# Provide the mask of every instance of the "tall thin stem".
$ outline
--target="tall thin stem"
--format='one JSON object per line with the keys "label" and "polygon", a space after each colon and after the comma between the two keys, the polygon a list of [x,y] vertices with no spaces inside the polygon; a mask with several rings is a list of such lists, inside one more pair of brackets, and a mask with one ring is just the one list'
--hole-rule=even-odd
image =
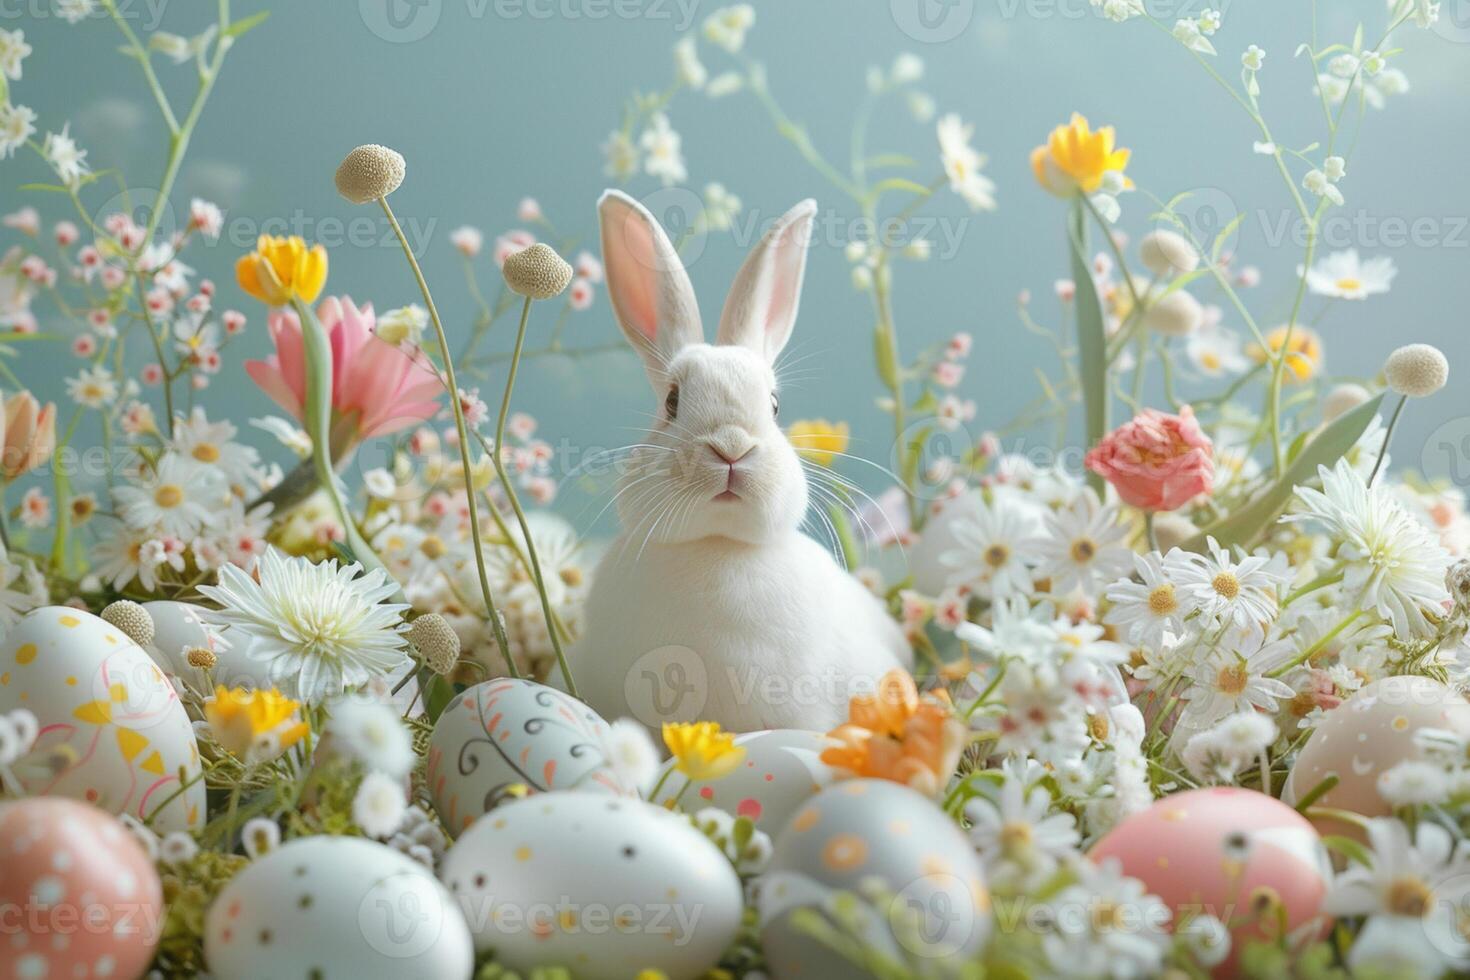
{"label": "tall thin stem", "polygon": [[446,333],[425,278],[408,242],[386,198],[379,198],[378,202],[400,243],[426,304],[444,363],[444,373],[457,432],[466,496],[472,543],[482,595],[495,637],[511,677],[520,677],[511,652],[504,622],[493,597],[485,562],[469,446],[469,437]]}

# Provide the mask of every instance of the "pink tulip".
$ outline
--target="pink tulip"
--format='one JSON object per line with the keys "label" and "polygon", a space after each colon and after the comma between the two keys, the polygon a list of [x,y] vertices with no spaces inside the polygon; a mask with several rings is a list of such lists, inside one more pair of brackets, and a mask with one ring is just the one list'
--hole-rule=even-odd
{"label": "pink tulip", "polygon": [[1211,442],[1200,428],[1190,408],[1185,405],[1177,416],[1153,410],[1146,410],[1108,435],[1085,456],[1085,466],[1111,483],[1125,503],[1150,511],[1173,511],[1198,496],[1212,492],[1214,473]]}
{"label": "pink tulip", "polygon": [[[436,372],[422,355],[414,355],[375,336],[375,319],[371,303],[358,309],[349,298],[327,297],[318,308],[317,314],[329,338],[332,355],[332,427],[334,444],[347,424],[350,442],[373,436],[389,434],[424,422],[438,411],[437,397],[444,389]],[[277,351],[266,359],[245,362],[247,373],[279,406],[301,420],[306,388],[306,365],[300,323],[294,312],[280,310],[269,315],[268,329]]]}

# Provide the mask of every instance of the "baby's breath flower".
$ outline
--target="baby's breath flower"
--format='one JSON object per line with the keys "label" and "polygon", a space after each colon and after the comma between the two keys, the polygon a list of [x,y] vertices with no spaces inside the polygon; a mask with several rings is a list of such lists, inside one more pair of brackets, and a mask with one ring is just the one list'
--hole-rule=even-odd
{"label": "baby's breath flower", "polygon": [[242,843],[247,856],[254,860],[271,852],[280,844],[281,834],[278,824],[273,820],[263,817],[256,817],[246,822],[242,831]]}
{"label": "baby's breath flower", "polygon": [[372,772],[363,778],[352,804],[352,819],[367,836],[378,838],[388,838],[401,826],[406,808],[406,800],[402,786],[392,778],[382,772]]}
{"label": "baby's breath flower", "polygon": [[387,147],[375,144],[369,144],[355,147],[343,160],[335,173],[335,184],[340,194],[353,204],[361,204],[387,197],[401,185],[405,176],[406,164],[402,155]]}
{"label": "baby's breath flower", "polygon": [[163,837],[159,849],[159,858],[165,863],[172,865],[182,864],[192,859],[198,852],[199,848],[192,836],[184,832],[171,832]]}

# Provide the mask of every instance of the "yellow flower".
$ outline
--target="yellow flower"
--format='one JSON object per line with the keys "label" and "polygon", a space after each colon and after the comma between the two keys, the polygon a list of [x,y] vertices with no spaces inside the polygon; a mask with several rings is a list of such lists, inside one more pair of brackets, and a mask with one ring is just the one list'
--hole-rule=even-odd
{"label": "yellow flower", "polygon": [[1074,113],[1069,124],[1055,128],[1050,134],[1047,144],[1033,149],[1031,162],[1036,179],[1044,189],[1058,196],[1070,196],[1079,190],[1090,195],[1099,190],[1107,172],[1123,172],[1129,160],[1130,150],[1115,147],[1115,132],[1112,126],[1102,127],[1095,132],[1091,131],[1088,120],[1080,114]]}
{"label": "yellow flower", "polygon": [[[1288,373],[1284,377],[1289,381],[1303,382],[1311,379],[1321,367],[1323,358],[1323,349],[1320,336],[1308,327],[1298,325],[1291,330],[1289,349],[1285,359],[1285,367]],[[1274,355],[1280,352],[1286,340],[1287,326],[1283,325],[1267,333],[1266,340],[1271,355],[1259,344],[1253,343],[1248,347],[1248,354],[1257,364],[1264,364]]]}
{"label": "yellow flower", "polygon": [[662,731],[664,741],[675,760],[677,769],[692,780],[705,781],[722,778],[736,768],[745,756],[745,748],[734,745],[734,735],[721,731],[719,724],[714,722],[664,723]]}
{"label": "yellow flower", "polygon": [[286,306],[294,298],[309,304],[315,301],[322,291],[327,276],[328,259],[326,250],[319,244],[309,248],[300,236],[280,237],[261,235],[255,251],[241,257],[236,264],[237,281],[245,292],[271,306]]}
{"label": "yellow flower", "polygon": [[800,455],[822,466],[830,466],[836,455],[845,452],[849,443],[850,428],[846,422],[833,424],[823,419],[795,421],[788,429],[788,438]]}
{"label": "yellow flower", "polygon": [[230,689],[221,685],[216,687],[214,698],[205,705],[205,716],[221,746],[234,755],[243,756],[251,753],[272,757],[296,743],[307,733],[309,726],[303,721],[297,720],[298,702],[284,696],[277,690],[247,690],[243,688]]}

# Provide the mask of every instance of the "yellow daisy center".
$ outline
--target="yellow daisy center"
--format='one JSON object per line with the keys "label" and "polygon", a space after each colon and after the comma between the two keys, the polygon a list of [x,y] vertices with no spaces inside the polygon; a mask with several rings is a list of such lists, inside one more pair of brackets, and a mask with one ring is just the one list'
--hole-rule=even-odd
{"label": "yellow daisy center", "polygon": [[1347,292],[1359,291],[1362,287],[1362,283],[1359,279],[1351,277],[1345,277],[1336,280],[1335,284],[1338,289]]}
{"label": "yellow daisy center", "polygon": [[1148,603],[1150,611],[1155,615],[1160,616],[1174,612],[1178,607],[1174,586],[1170,583],[1165,583],[1151,590],[1148,596]]}
{"label": "yellow daisy center", "polygon": [[155,502],[159,507],[171,509],[180,505],[185,499],[183,488],[176,484],[163,484],[156,489],[154,495]]}
{"label": "yellow daisy center", "polygon": [[1095,557],[1097,549],[1096,545],[1091,539],[1085,538],[1075,539],[1071,546],[1070,551],[1072,559],[1079,564],[1085,564],[1089,562]]}
{"label": "yellow daisy center", "polygon": [[1417,918],[1423,916],[1432,907],[1433,891],[1421,878],[1414,876],[1404,876],[1395,879],[1389,886],[1386,897],[1386,904],[1393,914]]}
{"label": "yellow daisy center", "polygon": [[1238,663],[1219,669],[1216,680],[1216,687],[1222,693],[1234,696],[1241,694],[1246,688],[1248,681],[1248,674],[1243,664]]}
{"label": "yellow daisy center", "polygon": [[195,460],[206,463],[213,463],[218,461],[221,455],[219,448],[213,444],[209,443],[200,443],[193,448],[191,454]]}
{"label": "yellow daisy center", "polygon": [[1240,593],[1240,583],[1238,579],[1232,572],[1222,571],[1215,576],[1212,581],[1212,587],[1217,594],[1228,600],[1234,600]]}
{"label": "yellow daisy center", "polygon": [[984,559],[987,565],[993,568],[1000,568],[1006,564],[1010,556],[1010,549],[1002,544],[993,544],[984,552]]}

